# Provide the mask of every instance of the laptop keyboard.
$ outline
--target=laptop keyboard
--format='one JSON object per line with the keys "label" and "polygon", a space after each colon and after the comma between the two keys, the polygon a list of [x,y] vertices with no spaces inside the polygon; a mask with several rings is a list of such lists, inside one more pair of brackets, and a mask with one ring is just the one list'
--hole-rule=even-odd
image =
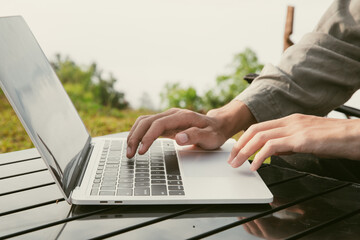
{"label": "laptop keyboard", "polygon": [[133,196],[154,196],[185,195],[184,189],[178,163],[175,147],[173,141],[162,140],[158,140],[153,143],[148,152],[143,155],[136,154],[133,158],[129,159],[126,156],[126,150],[127,146],[125,141],[119,140],[106,140],[104,146],[91,191],[90,195]]}

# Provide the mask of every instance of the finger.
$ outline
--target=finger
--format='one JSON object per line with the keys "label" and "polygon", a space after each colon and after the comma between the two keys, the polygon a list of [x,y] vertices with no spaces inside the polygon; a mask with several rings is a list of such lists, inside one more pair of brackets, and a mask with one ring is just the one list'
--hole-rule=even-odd
{"label": "finger", "polygon": [[234,159],[230,162],[231,166],[235,168],[240,166],[251,156],[263,146],[268,140],[273,139],[284,137],[287,135],[287,129],[283,127],[279,127],[281,128],[277,128],[259,132],[255,134],[255,136],[247,142],[245,146],[241,149],[240,150]]}
{"label": "finger", "polygon": [[144,116],[139,116],[136,120],[134,124],[131,128],[128,135],[127,140],[128,142],[131,137],[134,131],[137,127],[140,121],[141,121],[151,116],[147,115],[142,115]]}
{"label": "finger", "polygon": [[260,123],[254,124],[247,129],[241,137],[240,137],[238,142],[236,143],[237,147],[241,149],[243,146],[259,132],[268,130],[272,129],[286,126],[287,120],[286,118],[279,118],[281,119],[272,120]]}
{"label": "finger", "polygon": [[207,122],[204,116],[191,111],[180,111],[176,113],[169,116],[163,117],[152,122],[152,123],[148,130],[142,138],[141,141],[142,144],[139,150],[139,154],[144,154],[148,149],[151,145],[153,141],[164,133],[176,129],[185,129],[191,127],[205,128]]}
{"label": "finger", "polygon": [[132,151],[132,146],[135,150],[138,146],[139,142],[133,140],[131,143],[130,139],[132,139],[132,137],[133,133],[141,121],[151,116],[141,116],[137,118],[128,135],[127,140],[127,157],[130,158],[134,156],[135,152],[136,151]]}
{"label": "finger", "polygon": [[133,127],[131,132],[127,140],[128,147],[127,150],[127,157],[130,157],[129,158],[134,156],[139,145],[143,137],[148,130],[152,123],[153,122],[166,116],[170,116],[180,110],[181,109],[177,109],[173,108],[161,113],[150,116],[145,117],[141,117],[134,127]]}
{"label": "finger", "polygon": [[146,119],[151,118],[152,121],[154,121],[154,120],[162,117],[165,116],[175,113],[177,111],[179,111],[179,109],[175,108],[171,108],[161,113],[153,115],[145,115],[138,117],[131,129],[128,136],[128,141],[131,138],[135,131],[136,130],[138,129],[138,126],[140,122]]}
{"label": "finger", "polygon": [[294,147],[292,143],[291,137],[284,137],[282,138],[268,140],[266,143],[263,147],[256,155],[253,162],[252,163],[250,168],[252,171],[256,171],[261,165],[265,160],[267,158],[277,153],[286,152],[292,152]]}
{"label": "finger", "polygon": [[[215,137],[214,135],[215,133],[209,128],[204,128],[192,127],[184,131],[178,133],[175,137],[176,142],[180,145],[189,145],[193,144],[205,149],[214,149],[218,147],[219,145],[217,140],[221,140]],[[214,139],[210,141],[209,142],[210,139]]]}

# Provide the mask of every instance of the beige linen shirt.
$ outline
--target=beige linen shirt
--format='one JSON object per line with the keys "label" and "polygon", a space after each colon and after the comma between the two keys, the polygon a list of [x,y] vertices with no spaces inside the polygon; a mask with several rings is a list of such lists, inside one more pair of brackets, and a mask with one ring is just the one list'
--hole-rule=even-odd
{"label": "beige linen shirt", "polygon": [[356,90],[360,88],[360,0],[336,0],[326,12],[313,32],[307,34],[296,44],[285,51],[278,66],[274,66],[270,64],[265,65],[259,77],[245,90],[234,99],[245,103],[259,122],[282,117],[295,113],[302,113],[322,116],[347,101]]}

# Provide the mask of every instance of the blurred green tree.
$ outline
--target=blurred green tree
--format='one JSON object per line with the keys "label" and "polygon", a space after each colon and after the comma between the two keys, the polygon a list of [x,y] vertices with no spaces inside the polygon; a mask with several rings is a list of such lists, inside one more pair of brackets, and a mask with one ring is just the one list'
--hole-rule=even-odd
{"label": "blurred green tree", "polygon": [[228,74],[221,75],[216,78],[216,83],[215,87],[208,90],[203,97],[199,95],[194,87],[182,88],[179,83],[167,83],[161,95],[162,102],[166,105],[164,106],[168,108],[174,107],[185,108],[200,112],[205,112],[211,109],[220,107],[229,102],[245,89],[249,84],[242,78],[249,73],[259,73],[263,67],[263,64],[259,63],[258,58],[255,52],[249,48],[247,48],[243,51],[235,55],[232,62],[229,66],[230,70]]}
{"label": "blurred green tree", "polygon": [[103,106],[111,108],[123,109],[128,107],[128,103],[125,98],[125,94],[116,90],[114,86],[117,80],[111,73],[105,79],[103,72],[97,68],[97,64],[93,63],[88,66],[81,67],[71,59],[68,57],[63,58],[60,54],[57,54],[51,64],[57,75],[63,84],[65,89],[74,103],[75,106],[79,109],[86,109],[90,111],[93,110],[95,111],[99,109]]}
{"label": "blurred green tree", "polygon": [[201,111],[203,107],[203,103],[202,99],[197,93],[195,88],[191,87],[186,88],[182,88],[179,83],[166,83],[165,88],[160,94],[162,100],[162,104],[166,107],[173,107],[184,108],[196,111]]}

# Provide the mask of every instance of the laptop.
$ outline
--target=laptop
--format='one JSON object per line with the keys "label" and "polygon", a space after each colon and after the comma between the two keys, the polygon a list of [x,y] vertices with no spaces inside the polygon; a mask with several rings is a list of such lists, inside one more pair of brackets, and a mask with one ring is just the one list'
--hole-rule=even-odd
{"label": "laptop", "polygon": [[229,141],[216,151],[207,151],[191,147],[180,147],[171,139],[157,139],[145,155],[137,155],[131,159],[126,158],[126,138],[91,138],[70,99],[26,23],[21,16],[0,17],[0,85],[24,127],[48,168],[58,186],[68,203],[80,205],[97,205],[108,204],[112,205],[207,204],[269,203],[273,200],[273,196],[257,172],[250,171],[248,162],[235,170],[226,163],[234,141]]}

